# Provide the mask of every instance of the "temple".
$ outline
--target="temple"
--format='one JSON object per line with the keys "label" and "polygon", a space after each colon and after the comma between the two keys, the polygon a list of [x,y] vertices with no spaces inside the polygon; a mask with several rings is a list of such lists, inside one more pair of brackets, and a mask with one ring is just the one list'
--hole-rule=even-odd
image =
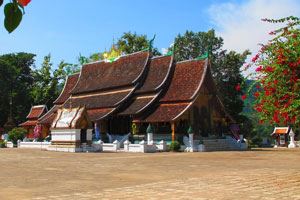
{"label": "temple", "polygon": [[[46,105],[39,105],[35,106],[32,106],[32,107],[29,113],[26,118],[27,118],[27,121],[19,125],[27,130],[27,134],[26,137],[30,139],[33,139],[34,137],[34,129],[38,123],[38,119],[42,116],[48,111]],[[43,138],[47,136],[49,131],[49,128],[45,126],[42,131],[42,135],[39,137]]]}
{"label": "temple", "polygon": [[215,84],[211,73],[210,64],[208,59],[200,60],[189,60],[180,62],[176,62],[172,56],[163,56],[153,57],[149,51],[141,51],[129,55],[121,56],[113,62],[100,61],[83,65],[81,72],[68,77],[63,90],[55,102],[53,107],[44,115],[38,119],[38,123],[45,127],[49,128],[57,116],[58,109],[68,109],[84,107],[88,117],[95,127],[99,128],[101,140],[108,140],[107,135],[126,135],[130,132],[133,142],[141,140],[145,138],[147,128],[150,123],[154,129],[154,140],[158,140],[172,141],[177,140],[182,142],[184,136],[188,134],[187,130],[191,126],[194,132],[194,137],[199,138],[213,136],[223,136],[228,130],[228,124],[234,121],[226,112],[222,103],[217,95]]}

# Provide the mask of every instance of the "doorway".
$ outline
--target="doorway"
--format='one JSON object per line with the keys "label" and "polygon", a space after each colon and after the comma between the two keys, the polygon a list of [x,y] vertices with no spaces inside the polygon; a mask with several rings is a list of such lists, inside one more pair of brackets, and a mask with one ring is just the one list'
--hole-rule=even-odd
{"label": "doorway", "polygon": [[81,143],[86,143],[87,141],[87,129],[81,129],[80,135],[80,139]]}

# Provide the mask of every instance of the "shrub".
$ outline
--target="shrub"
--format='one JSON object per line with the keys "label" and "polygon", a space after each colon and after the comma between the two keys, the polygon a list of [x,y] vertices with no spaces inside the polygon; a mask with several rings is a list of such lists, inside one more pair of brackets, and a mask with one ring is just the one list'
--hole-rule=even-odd
{"label": "shrub", "polygon": [[23,140],[27,132],[25,129],[21,128],[15,128],[11,130],[8,134],[8,140],[13,142],[16,146],[18,140]]}
{"label": "shrub", "polygon": [[177,141],[172,141],[169,148],[170,148],[171,152],[172,151],[178,152],[180,149],[180,143]]}
{"label": "shrub", "polygon": [[0,140],[0,148],[5,148],[6,146],[6,144],[4,140]]}

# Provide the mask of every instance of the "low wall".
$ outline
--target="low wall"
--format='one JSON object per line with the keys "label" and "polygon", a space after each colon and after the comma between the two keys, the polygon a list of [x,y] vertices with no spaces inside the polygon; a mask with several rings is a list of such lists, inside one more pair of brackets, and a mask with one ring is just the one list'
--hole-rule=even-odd
{"label": "low wall", "polygon": [[116,152],[120,149],[120,145],[118,141],[117,140],[112,143],[102,143],[102,151]]}
{"label": "low wall", "polygon": [[[127,152],[133,152],[148,153],[152,153],[157,152],[157,146],[154,144],[147,144],[144,140],[142,141],[138,144],[131,144],[127,139],[124,143],[124,151]],[[163,146],[158,146],[162,149],[166,149],[166,144],[164,143],[165,144],[160,144]]]}
{"label": "low wall", "polygon": [[51,142],[18,142],[18,148],[26,148],[41,149],[46,149],[50,146],[48,145],[51,145]]}
{"label": "low wall", "polygon": [[14,148],[14,146],[12,142],[8,141],[6,143],[6,147],[9,148]]}

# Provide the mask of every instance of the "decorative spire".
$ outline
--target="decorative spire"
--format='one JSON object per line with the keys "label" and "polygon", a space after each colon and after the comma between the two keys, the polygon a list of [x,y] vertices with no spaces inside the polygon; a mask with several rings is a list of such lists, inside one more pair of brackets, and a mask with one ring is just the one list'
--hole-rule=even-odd
{"label": "decorative spire", "polygon": [[191,125],[190,125],[187,132],[189,134],[193,134],[194,132],[194,131]]}
{"label": "decorative spire", "polygon": [[153,133],[153,130],[151,124],[149,122],[149,124],[146,131],[148,133]]}

